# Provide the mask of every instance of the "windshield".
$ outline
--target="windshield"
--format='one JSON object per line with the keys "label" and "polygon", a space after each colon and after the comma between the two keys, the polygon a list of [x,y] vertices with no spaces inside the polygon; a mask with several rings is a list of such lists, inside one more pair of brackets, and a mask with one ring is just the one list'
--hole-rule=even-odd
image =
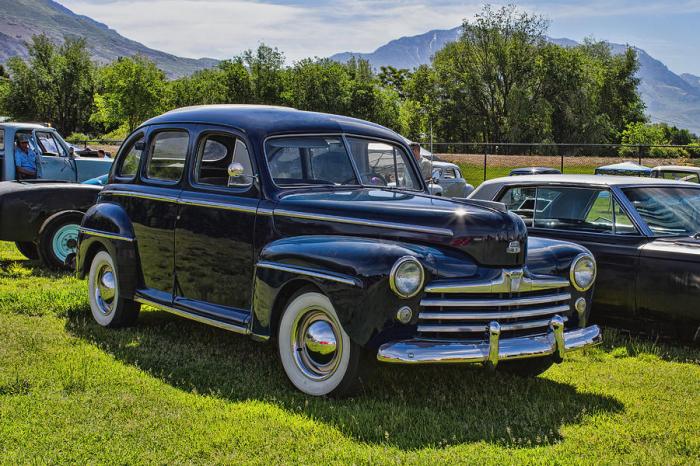
{"label": "windshield", "polygon": [[279,186],[303,186],[310,185],[399,187],[403,189],[421,189],[404,150],[397,145],[358,138],[348,138],[349,154],[342,136],[294,136],[268,139],[265,146],[266,159],[274,182]]}
{"label": "windshield", "polygon": [[641,187],[623,189],[624,193],[650,228],[654,236],[690,236],[700,233],[700,190],[687,187]]}

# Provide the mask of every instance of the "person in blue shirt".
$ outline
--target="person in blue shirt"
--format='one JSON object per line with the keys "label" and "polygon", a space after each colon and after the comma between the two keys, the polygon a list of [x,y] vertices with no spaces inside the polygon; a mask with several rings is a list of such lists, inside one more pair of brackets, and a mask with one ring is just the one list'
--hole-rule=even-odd
{"label": "person in blue shirt", "polygon": [[36,152],[30,147],[29,138],[24,135],[20,135],[17,147],[15,151],[15,166],[18,179],[37,179],[40,175],[40,159]]}

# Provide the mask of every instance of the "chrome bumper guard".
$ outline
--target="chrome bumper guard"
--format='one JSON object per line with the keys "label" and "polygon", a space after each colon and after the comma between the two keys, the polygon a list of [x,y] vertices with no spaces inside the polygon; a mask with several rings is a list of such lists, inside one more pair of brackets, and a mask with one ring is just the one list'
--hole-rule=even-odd
{"label": "chrome bumper guard", "polygon": [[562,360],[564,353],[575,350],[597,345],[602,342],[602,334],[600,328],[596,325],[565,332],[563,319],[559,316],[555,316],[551,319],[548,332],[543,335],[500,339],[500,325],[496,322],[489,323],[488,342],[468,342],[413,339],[386,343],[379,348],[377,359],[382,362],[406,364],[453,363],[483,363],[494,367],[501,361],[549,356],[553,356],[557,362]]}

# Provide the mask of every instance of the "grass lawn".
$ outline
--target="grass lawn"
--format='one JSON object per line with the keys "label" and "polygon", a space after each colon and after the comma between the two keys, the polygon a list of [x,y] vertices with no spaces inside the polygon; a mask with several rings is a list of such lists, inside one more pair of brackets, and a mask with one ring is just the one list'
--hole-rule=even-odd
{"label": "grass lawn", "polygon": [[[476,187],[484,181],[483,165],[479,165],[457,161],[455,163],[459,166],[462,174],[468,183]],[[514,167],[512,166],[501,166],[487,165],[486,179],[490,179],[507,176]],[[581,165],[577,166],[568,166],[564,169],[566,174],[594,174],[596,165]],[[559,169],[559,165],[553,165],[553,167]]]}
{"label": "grass lawn", "polygon": [[136,328],[115,331],[98,328],[89,315],[85,283],[66,275],[50,274],[33,262],[24,260],[11,244],[0,242],[0,463],[239,463],[281,464],[372,463],[560,464],[577,463],[699,464],[700,452],[700,349],[651,344],[608,332],[605,346],[572,356],[537,379],[528,380],[468,367],[380,367],[376,376],[360,396],[348,400],[314,399],[296,392],[286,380],[273,347],[151,309],[145,309]]}

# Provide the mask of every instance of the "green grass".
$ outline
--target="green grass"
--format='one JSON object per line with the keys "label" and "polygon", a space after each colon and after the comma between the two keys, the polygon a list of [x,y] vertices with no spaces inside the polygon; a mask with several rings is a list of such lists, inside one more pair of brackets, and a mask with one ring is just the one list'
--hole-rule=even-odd
{"label": "green grass", "polygon": [[345,400],[315,399],[296,392],[285,379],[273,346],[146,308],[135,328],[108,331],[91,322],[84,283],[66,275],[54,275],[23,259],[11,244],[0,243],[0,462],[5,464],[32,463],[252,463],[269,464],[384,463],[549,464],[592,463],[699,464],[700,456],[700,349],[651,343],[608,331],[605,346],[570,356],[537,379],[526,380],[469,367],[381,367],[360,396]]}
{"label": "green grass", "polygon": [[[481,184],[484,180],[483,165],[478,165],[461,162],[455,162],[460,168],[461,173],[468,183],[476,187]],[[490,179],[507,176],[514,167],[510,166],[487,166],[486,179]],[[596,167],[593,165],[589,166],[584,165],[580,166],[565,166],[565,174],[593,174]],[[559,168],[557,165],[553,168]]]}

